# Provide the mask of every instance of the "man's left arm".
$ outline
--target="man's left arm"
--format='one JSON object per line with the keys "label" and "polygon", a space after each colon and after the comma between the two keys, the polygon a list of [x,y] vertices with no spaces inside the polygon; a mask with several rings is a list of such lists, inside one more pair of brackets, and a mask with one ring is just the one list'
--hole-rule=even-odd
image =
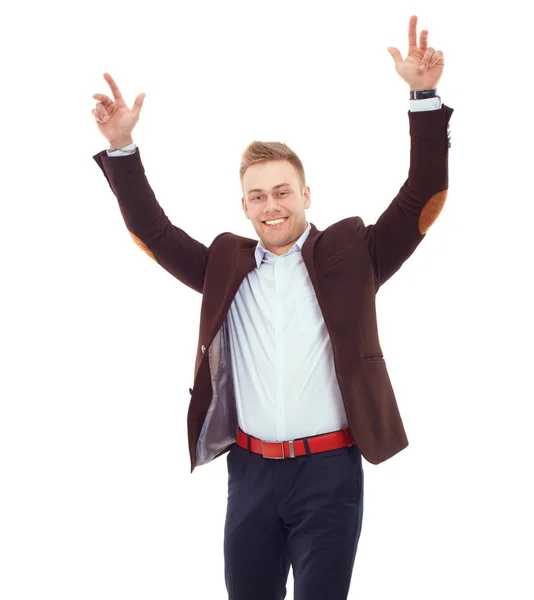
{"label": "man's left arm", "polygon": [[[446,200],[448,188],[448,153],[450,142],[448,125],[453,109],[441,103],[440,96],[431,98],[410,100],[409,125],[411,141],[409,175],[398,194],[374,225],[367,226],[365,232],[378,284],[381,285],[398,270],[403,263],[414,251],[438,216]],[[422,30],[420,37],[420,47],[416,43],[416,31],[417,17],[412,16],[409,25],[409,52],[404,62],[397,48],[387,48],[395,62],[397,72],[409,85],[416,98],[424,90],[435,90],[444,66],[443,53],[427,46],[428,31]]]}

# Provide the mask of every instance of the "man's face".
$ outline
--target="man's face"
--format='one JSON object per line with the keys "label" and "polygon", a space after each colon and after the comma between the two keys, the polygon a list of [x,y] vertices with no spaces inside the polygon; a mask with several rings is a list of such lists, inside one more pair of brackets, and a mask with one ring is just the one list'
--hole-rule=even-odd
{"label": "man's face", "polygon": [[[292,164],[285,160],[275,160],[252,165],[247,169],[243,178],[243,193],[242,204],[245,214],[252,222],[257,234],[267,249],[277,255],[281,255],[287,252],[304,232],[307,227],[305,211],[311,204],[310,191],[309,186],[302,187],[298,173]],[[279,224],[269,225],[268,221],[278,220],[283,219]]]}

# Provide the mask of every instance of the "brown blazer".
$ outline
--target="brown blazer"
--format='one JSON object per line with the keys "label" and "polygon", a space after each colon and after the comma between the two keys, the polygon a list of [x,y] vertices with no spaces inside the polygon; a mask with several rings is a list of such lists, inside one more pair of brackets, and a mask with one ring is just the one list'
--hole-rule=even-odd
{"label": "brown blazer", "polygon": [[[364,457],[374,465],[385,461],[406,447],[408,442],[379,342],[375,308],[375,295],[380,286],[392,276],[415,250],[442,209],[448,191],[448,125],[453,109],[443,105],[439,111],[408,112],[411,142],[409,175],[398,194],[374,224],[366,226],[360,217],[346,218],[321,231],[313,225],[301,251],[332,343],[336,372],[352,434]],[[254,252],[257,240],[222,232],[208,248],[171,223],[158,203],[146,178],[139,149],[135,154],[121,157],[110,157],[103,151],[94,156],[116,197],[128,231],[138,246],[177,279],[203,295],[194,379],[188,415],[188,431],[191,471],[228,451],[236,439],[237,418],[230,366],[225,318],[237,291],[246,275],[255,268]]]}

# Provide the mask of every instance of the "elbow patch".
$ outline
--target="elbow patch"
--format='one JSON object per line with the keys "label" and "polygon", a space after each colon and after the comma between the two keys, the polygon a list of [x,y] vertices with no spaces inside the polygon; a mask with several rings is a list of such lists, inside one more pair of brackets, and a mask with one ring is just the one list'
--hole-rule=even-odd
{"label": "elbow patch", "polygon": [[142,250],[151,258],[155,261],[157,262],[154,255],[149,249],[143,241],[134,234],[131,232],[129,232],[132,238],[138,247]]}
{"label": "elbow patch", "polygon": [[448,190],[443,190],[433,195],[427,202],[420,213],[419,220],[419,230],[421,234],[425,234],[433,223],[434,223],[441,211],[447,197]]}

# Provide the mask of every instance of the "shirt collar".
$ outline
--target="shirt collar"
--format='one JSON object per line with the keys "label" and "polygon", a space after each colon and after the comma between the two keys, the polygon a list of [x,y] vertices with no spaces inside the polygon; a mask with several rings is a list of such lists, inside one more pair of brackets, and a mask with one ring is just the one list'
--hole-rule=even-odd
{"label": "shirt collar", "polygon": [[[275,255],[265,248],[262,241],[260,240],[257,245],[255,251],[255,258],[258,269],[267,253]],[[301,251],[302,247],[308,236],[311,229],[310,223],[309,222],[307,228],[305,231],[296,242],[290,249],[286,254],[297,251]]]}

